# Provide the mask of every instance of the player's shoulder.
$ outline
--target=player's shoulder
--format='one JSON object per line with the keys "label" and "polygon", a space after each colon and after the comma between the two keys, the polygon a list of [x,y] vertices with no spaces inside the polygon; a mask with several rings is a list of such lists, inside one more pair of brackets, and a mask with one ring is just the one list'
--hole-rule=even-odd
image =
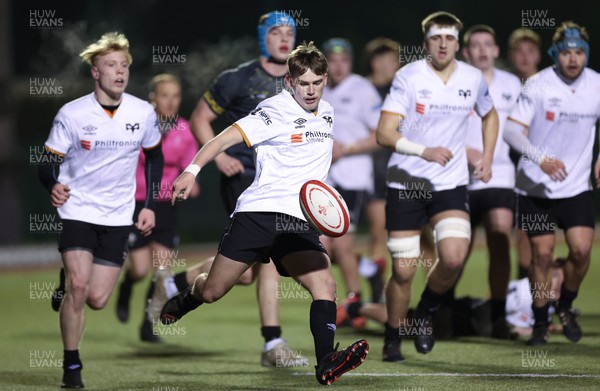
{"label": "player's shoulder", "polygon": [[227,69],[221,72],[217,78],[217,80],[236,78],[243,78],[255,72],[257,68],[260,68],[260,62],[257,58],[252,60],[248,61],[237,66],[236,67]]}
{"label": "player's shoulder", "polygon": [[420,75],[425,73],[427,64],[426,65],[426,60],[417,60],[419,61],[414,61],[405,65],[397,71],[395,77],[400,78],[410,79],[416,75]]}
{"label": "player's shoulder", "polygon": [[583,71],[586,78],[589,78],[593,80],[597,83],[600,83],[600,73],[591,68],[585,67]]}
{"label": "player's shoulder", "polygon": [[89,109],[95,101],[93,97],[93,92],[68,102],[62,106],[60,110],[59,109],[59,114],[70,116],[71,115],[75,115]]}

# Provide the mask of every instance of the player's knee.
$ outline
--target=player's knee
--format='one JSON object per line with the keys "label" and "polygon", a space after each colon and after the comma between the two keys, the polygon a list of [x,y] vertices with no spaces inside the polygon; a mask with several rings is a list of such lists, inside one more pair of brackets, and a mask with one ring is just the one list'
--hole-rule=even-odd
{"label": "player's knee", "polygon": [[389,238],[387,242],[388,249],[391,255],[394,260],[401,259],[414,259],[420,256],[420,235],[413,235],[415,236],[400,238]]}
{"label": "player's knee", "polygon": [[451,238],[465,239],[470,241],[471,237],[471,226],[469,221],[462,218],[452,217],[441,219],[437,224],[436,224],[433,231],[434,237],[434,241],[437,243],[444,239]]}
{"label": "player's knee", "polygon": [[253,275],[252,268],[251,268],[247,270],[239,277],[238,284],[241,285],[248,285],[252,284],[253,280]]}
{"label": "player's knee", "polygon": [[89,288],[87,280],[83,278],[71,277],[67,286],[67,291],[74,299],[79,300],[84,300],[88,293]]}
{"label": "player's knee", "polygon": [[149,265],[145,264],[139,264],[135,265],[132,265],[130,270],[127,271],[129,275],[134,281],[138,281],[143,279],[144,278],[145,278],[148,273],[150,268]]}
{"label": "player's knee", "polygon": [[108,301],[109,297],[109,295],[98,293],[90,293],[90,294],[87,300],[87,304],[90,309],[94,310],[98,310],[103,309],[106,305]]}
{"label": "player's knee", "polygon": [[212,287],[213,288],[206,287],[202,290],[201,294],[201,298],[202,302],[207,303],[213,303],[219,300],[225,294],[224,290]]}
{"label": "player's knee", "polygon": [[579,245],[578,246],[574,246],[570,248],[569,255],[569,259],[576,264],[585,264],[589,262],[591,250],[591,246]]}
{"label": "player's knee", "polygon": [[549,268],[553,261],[553,253],[552,248],[538,248],[534,250],[533,257],[533,261],[536,266],[539,267]]}
{"label": "player's knee", "polygon": [[412,280],[416,269],[414,268],[407,267],[407,262],[410,262],[410,260],[402,259],[394,259],[392,262],[392,273],[390,279],[394,282],[401,285],[403,284],[410,283]]}

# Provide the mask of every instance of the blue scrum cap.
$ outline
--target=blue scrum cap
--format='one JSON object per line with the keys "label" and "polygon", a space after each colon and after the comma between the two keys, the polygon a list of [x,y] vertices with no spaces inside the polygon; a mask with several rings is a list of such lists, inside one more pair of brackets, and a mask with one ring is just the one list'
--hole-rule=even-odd
{"label": "blue scrum cap", "polygon": [[296,36],[296,27],[294,19],[290,16],[284,12],[280,11],[274,11],[263,15],[260,17],[258,27],[258,40],[262,56],[263,56],[269,59],[270,55],[267,50],[266,41],[266,37],[269,30],[275,27],[285,25],[289,26],[293,29],[294,33],[294,39]]}
{"label": "blue scrum cap", "polygon": [[575,28],[567,28],[564,33],[563,39],[555,43],[549,48],[548,53],[553,60],[556,65],[558,65],[558,59],[560,52],[570,49],[581,48],[583,49],[586,55],[586,61],[585,65],[587,66],[587,62],[589,59],[589,46],[588,41],[584,40],[579,29]]}

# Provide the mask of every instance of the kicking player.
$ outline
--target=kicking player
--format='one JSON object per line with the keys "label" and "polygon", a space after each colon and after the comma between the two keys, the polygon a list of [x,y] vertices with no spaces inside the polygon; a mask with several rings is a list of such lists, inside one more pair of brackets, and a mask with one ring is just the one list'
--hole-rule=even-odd
{"label": "kicking player", "polygon": [[[58,112],[45,145],[46,153],[63,157],[62,165],[40,166],[40,179],[50,193],[52,204],[62,219],[63,229],[59,236],[58,248],[61,253],[66,281],[66,294],[60,306],[60,325],[64,351],[62,388],[84,388],[81,378],[82,362],[79,356],[79,344],[83,335],[86,303],[91,309],[98,310],[105,306],[112,292],[127,254],[127,241],[131,228],[135,202],[135,173],[141,146],[146,157],[146,180],[150,189],[160,184],[163,164],[156,113],[149,103],[125,93],[129,78],[129,67],[132,62],[128,41],[123,34],[107,33],[80,53],[82,60],[91,66],[91,75],[95,82],[95,91],[65,105]],[[135,226],[144,235],[149,235],[155,224],[153,193],[147,192],[145,208],[140,211]]]}
{"label": "kicking player", "polygon": [[[229,226],[224,233],[210,272],[200,275],[189,289],[166,302],[161,315],[161,322],[171,324],[200,305],[217,301],[229,291],[244,272],[258,262],[266,263],[272,260],[281,276],[291,276],[311,293],[313,300],[310,311],[310,328],[313,335],[317,360],[316,375],[320,384],[330,384],[347,371],[355,368],[363,362],[368,352],[368,345],[365,339],[357,341],[342,351],[335,351],[334,346],[336,309],[335,298],[336,285],[331,272],[330,261],[317,233],[305,222],[298,200],[298,194],[302,185],[309,179],[325,180],[332,160],[333,133],[333,108],[321,98],[327,79],[327,59],[312,43],[301,45],[292,52],[288,59],[289,74],[284,79],[291,93],[286,90],[262,102],[247,116],[240,119],[204,145],[190,165],[174,184],[173,201],[186,199],[201,168],[226,149],[241,142],[254,149],[257,171],[255,179],[239,198]],[[303,223],[305,230],[285,231],[275,223],[282,218]],[[301,139],[295,138],[297,122],[302,122],[304,128]]]}
{"label": "kicking player", "polygon": [[386,289],[388,320],[385,326],[383,361],[400,361],[404,359],[400,350],[400,326],[408,326],[404,321],[410,300],[411,285],[416,269],[421,228],[428,223],[433,227],[439,260],[429,274],[426,286],[415,312],[419,332],[414,341],[417,351],[424,354],[432,350],[434,343],[432,316],[447,291],[454,285],[467,255],[471,233],[466,185],[469,177],[465,147],[467,120],[473,108],[483,119],[483,155],[474,170],[476,178],[488,183],[491,177],[491,166],[498,129],[498,118],[481,71],[454,58],[459,49],[458,35],[463,23],[455,16],[446,12],[435,12],[422,21],[424,44],[428,57],[405,66],[397,73],[391,90],[383,105],[376,136],[379,144],[395,151],[388,165],[388,187],[386,211],[386,225],[389,232],[388,247],[393,259],[392,274]]}
{"label": "kicking player", "polygon": [[[331,38],[323,43],[322,50],[327,58],[329,69],[329,85],[324,89],[323,96],[333,107],[336,112],[336,122],[334,128],[333,162],[326,181],[338,190],[346,202],[350,212],[350,227],[347,234],[336,239],[323,237],[321,239],[334,261],[339,265],[346,286],[347,294],[342,306],[361,302],[359,268],[354,247],[356,229],[369,194],[373,192],[373,165],[369,153],[376,149],[375,130],[378,122],[381,99],[372,84],[361,76],[352,73],[353,50],[349,41],[341,38]],[[361,317],[352,319],[352,325],[356,328],[364,328],[367,319]],[[342,319],[338,319],[339,326]]]}
{"label": "kicking player", "polygon": [[[284,87],[283,78],[287,72],[286,60],[294,45],[296,32],[295,21],[286,13],[276,11],[260,16],[258,28],[258,39],[261,52],[259,59],[245,63],[234,69],[223,71],[204,94],[190,118],[192,131],[201,145],[205,144],[215,136],[211,123],[223,114],[230,124],[247,115],[263,100],[274,95]],[[261,333],[265,342],[261,357],[261,365],[269,367],[277,366],[277,357],[290,357],[282,365],[297,366],[308,365],[308,359],[289,348],[281,337],[282,331],[280,326],[278,297],[279,275],[272,263],[261,263],[244,275],[240,282],[245,285],[257,278],[257,296],[261,325]],[[256,171],[252,151],[240,142],[215,158],[215,163],[221,174],[221,198],[229,215],[234,211],[238,196],[253,182]],[[209,259],[196,267],[177,274],[171,279],[163,280],[164,275],[158,275],[156,284],[166,288],[156,290],[152,300],[152,307],[159,310],[167,299],[184,290],[197,276],[210,270],[213,261]]]}
{"label": "kicking player", "polygon": [[[509,144],[523,154],[518,167],[516,182],[516,189],[519,194],[517,219],[521,229],[527,233],[532,249],[532,265],[529,276],[533,297],[534,329],[528,345],[545,345],[548,340],[548,302],[551,283],[550,274],[555,243],[554,231],[558,227],[564,230],[569,252],[564,270],[564,278],[556,311],[563,326],[563,333],[570,341],[577,342],[583,335],[576,319],[577,313],[571,308],[589,266],[594,232],[594,205],[590,180],[595,128],[600,112],[600,74],[586,67],[589,56],[589,38],[586,29],[571,21],[566,21],[558,27],[552,39],[553,44],[548,52],[556,65],[544,69],[529,79],[515,108],[510,114],[505,128],[504,137]],[[594,165],[595,184],[600,185],[600,159]]]}
{"label": "kicking player", "polygon": [[[133,285],[144,278],[150,269],[154,269],[157,274],[170,274],[171,263],[169,254],[178,246],[179,239],[177,233],[177,209],[168,204],[171,198],[172,183],[181,171],[183,171],[198,150],[198,146],[189,128],[189,123],[178,114],[181,101],[181,85],[178,78],[170,74],[159,74],[151,80],[150,102],[154,105],[158,116],[159,130],[162,135],[162,147],[165,163],[160,187],[147,190],[145,176],[145,154],[140,154],[136,174],[136,204],[134,220],[144,207],[144,201],[149,191],[156,196],[155,218],[156,224],[150,236],[144,236],[133,230],[130,236],[130,257],[124,268],[124,278],[119,286],[116,310],[118,319],[125,323],[129,317],[130,299]],[[141,341],[157,342],[161,339],[153,331],[153,322],[158,320],[144,314],[140,332]],[[155,289],[155,284],[151,282],[144,305]],[[195,198],[201,190],[197,184],[190,195]],[[163,304],[153,312],[159,313]],[[159,284],[158,289],[163,289]]]}
{"label": "kicking player", "polygon": [[[492,170],[494,175],[491,180],[485,183],[471,174],[468,188],[469,194],[469,204],[472,236],[471,241],[471,249],[475,238],[476,226],[483,222],[485,228],[489,259],[488,280],[491,292],[491,307],[492,337],[504,339],[511,337],[510,329],[505,320],[507,291],[510,278],[510,238],[512,234],[514,206],[515,167],[509,156],[509,146],[500,137],[495,146]],[[514,107],[521,90],[521,83],[517,77],[493,66],[499,55],[495,32],[489,25],[474,25],[464,33],[462,53],[468,63],[481,70],[489,88],[499,119],[499,133],[501,134],[509,112]],[[467,135],[467,158],[470,167],[475,167],[482,158],[482,121],[477,115],[471,115],[468,120]]]}

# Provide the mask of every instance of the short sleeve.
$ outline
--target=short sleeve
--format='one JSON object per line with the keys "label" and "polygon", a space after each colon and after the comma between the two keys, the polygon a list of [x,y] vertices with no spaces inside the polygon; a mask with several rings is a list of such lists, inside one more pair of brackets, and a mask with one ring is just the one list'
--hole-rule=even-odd
{"label": "short sleeve", "polygon": [[515,105],[509,114],[508,118],[524,126],[529,127],[534,117],[535,113],[535,104],[533,96],[529,91],[531,87],[530,82],[531,81],[527,81],[519,96]]}
{"label": "short sleeve", "polygon": [[237,121],[233,125],[242,135],[247,146],[251,147],[274,138],[279,134],[277,128],[283,123],[278,112],[273,108],[267,105],[263,105],[263,102],[247,116]]}
{"label": "short sleeve", "polygon": [[483,117],[491,111],[494,107],[493,100],[489,92],[489,88],[486,81],[482,74],[481,74],[475,106],[475,110],[480,117]]}
{"label": "short sleeve", "polygon": [[51,152],[62,155],[65,155],[69,150],[73,144],[73,129],[71,129],[70,123],[62,108],[54,119],[50,134],[45,144],[45,145]]}
{"label": "short sleeve", "polygon": [[160,143],[161,139],[161,135],[158,129],[158,121],[156,113],[154,110],[148,110],[150,111],[146,121],[146,127],[144,135],[142,141],[142,148],[147,149],[151,149],[155,147]]}
{"label": "short sleeve", "polygon": [[232,102],[239,94],[240,80],[233,71],[229,70],[221,73],[204,94],[203,97],[211,109],[215,114],[220,115],[230,106]]}
{"label": "short sleeve", "polygon": [[407,113],[409,112],[410,102],[409,92],[410,86],[403,74],[400,72],[396,74],[389,93],[386,98],[381,109],[381,111],[389,112],[399,114],[406,117]]}
{"label": "short sleeve", "polygon": [[382,103],[381,98],[376,90],[369,82],[366,86],[361,104],[361,108],[362,112],[361,115],[361,119],[370,130],[374,131],[377,127],[379,121],[380,113],[382,107]]}

